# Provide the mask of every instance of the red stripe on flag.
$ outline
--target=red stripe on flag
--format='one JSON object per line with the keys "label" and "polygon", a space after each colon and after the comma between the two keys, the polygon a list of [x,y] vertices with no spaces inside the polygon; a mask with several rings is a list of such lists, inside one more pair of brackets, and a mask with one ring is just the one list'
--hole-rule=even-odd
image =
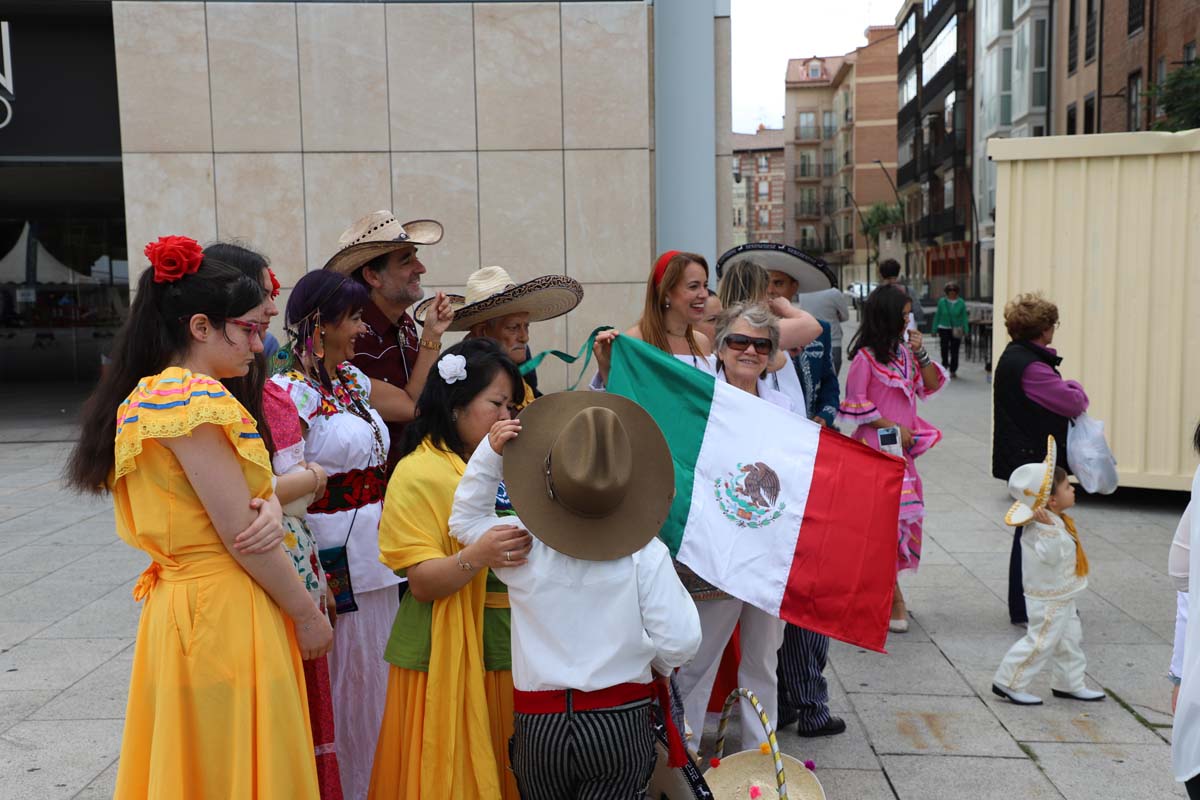
{"label": "red stripe on flag", "polygon": [[806,629],[879,652],[884,652],[897,564],[899,501],[905,467],[904,462],[822,427],[815,461],[812,483],[780,612],[781,618]]}

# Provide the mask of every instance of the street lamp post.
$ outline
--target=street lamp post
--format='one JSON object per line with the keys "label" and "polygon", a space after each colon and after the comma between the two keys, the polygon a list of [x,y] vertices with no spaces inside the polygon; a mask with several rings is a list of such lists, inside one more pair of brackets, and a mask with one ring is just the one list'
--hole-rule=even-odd
{"label": "street lamp post", "polygon": [[910,242],[911,238],[910,233],[905,206],[898,192],[898,189],[889,172],[881,160],[877,159],[873,161],[879,166],[892,189],[898,205],[905,223],[903,227],[904,233],[905,258],[904,271],[905,280],[909,280],[910,254]]}

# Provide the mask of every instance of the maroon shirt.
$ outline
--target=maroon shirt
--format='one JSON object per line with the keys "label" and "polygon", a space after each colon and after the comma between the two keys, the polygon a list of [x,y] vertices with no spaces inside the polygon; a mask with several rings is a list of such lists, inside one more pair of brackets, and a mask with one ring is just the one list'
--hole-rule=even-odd
{"label": "maroon shirt", "polygon": [[[393,324],[373,302],[368,300],[362,312],[362,319],[368,330],[356,340],[356,353],[351,362],[373,380],[382,380],[401,389],[405,389],[419,353],[419,339],[415,322],[407,312],[402,315],[398,324]],[[388,421],[387,425],[390,436],[390,446],[388,460],[388,475],[398,460],[398,453],[406,423]]]}

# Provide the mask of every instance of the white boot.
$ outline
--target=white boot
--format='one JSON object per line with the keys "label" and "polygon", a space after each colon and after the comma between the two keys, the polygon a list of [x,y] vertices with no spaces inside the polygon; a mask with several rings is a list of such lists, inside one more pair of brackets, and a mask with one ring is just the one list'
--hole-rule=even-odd
{"label": "white boot", "polygon": [[1101,691],[1089,689],[1085,687],[1078,690],[1071,692],[1056,689],[1052,689],[1052,693],[1056,698],[1071,699],[1088,702],[1100,701],[1106,698],[1106,694]]}
{"label": "white boot", "polygon": [[993,682],[992,691],[998,696],[1003,697],[1018,705],[1041,705],[1043,702],[1041,698],[1028,693],[1016,691]]}

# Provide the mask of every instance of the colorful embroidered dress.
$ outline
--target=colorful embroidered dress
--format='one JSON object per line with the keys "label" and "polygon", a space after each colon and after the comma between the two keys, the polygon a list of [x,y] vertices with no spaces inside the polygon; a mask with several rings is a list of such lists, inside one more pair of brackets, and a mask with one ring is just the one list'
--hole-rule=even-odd
{"label": "colorful embroidered dress", "polygon": [[919,563],[924,512],[922,483],[915,465],[915,459],[938,443],[942,436],[941,431],[917,415],[917,398],[924,400],[934,396],[947,383],[946,371],[938,364],[939,384],[934,387],[926,387],[916,361],[908,347],[900,346],[889,363],[881,364],[867,348],[859,349],[848,370],[844,396],[837,419],[838,424],[856,426],[851,437],[879,450],[878,432],[868,424],[883,418],[913,430],[914,444],[906,453],[906,470],[902,490],[898,536],[898,570],[916,570]]}
{"label": "colorful embroidered dress", "polygon": [[[322,800],[343,800],[337,757],[331,688],[327,656],[303,662],[313,737],[313,743]],[[304,442],[296,408],[286,391],[275,383],[267,382],[264,387],[262,409],[276,450],[272,458],[272,466],[277,477],[304,471]],[[304,522],[305,508],[312,499],[311,495],[284,506],[285,548],[292,560],[300,579],[316,605],[325,613],[327,582],[319,561],[317,541]]]}
{"label": "colorful embroidered dress", "polygon": [[109,481],[115,505],[117,534],[130,545],[146,552],[153,561],[136,583],[134,598],[144,601],[136,640],[115,797],[271,798],[276,797],[317,798],[318,787],[301,659],[290,620],[229,553],[175,456],[158,440],[186,436],[205,423],[219,427],[235,451],[252,497],[271,496],[271,464],[254,421],[217,380],[179,368],[143,379],[117,411],[115,470]]}
{"label": "colorful embroidered dress", "polygon": [[[397,614],[385,656],[390,666],[386,706],[371,784],[371,800],[472,800],[476,798],[519,799],[513,772],[508,766],[508,742],[513,733],[513,688],[511,672],[510,619],[507,588],[490,570],[482,570],[457,592],[432,602],[420,602],[407,593]],[[449,520],[454,494],[466,466],[461,457],[437,448],[427,439],[398,463],[388,488],[380,537],[381,558],[390,568],[401,571],[424,561],[453,555],[463,548],[449,533]],[[495,504],[500,516],[513,513],[502,483]]]}

